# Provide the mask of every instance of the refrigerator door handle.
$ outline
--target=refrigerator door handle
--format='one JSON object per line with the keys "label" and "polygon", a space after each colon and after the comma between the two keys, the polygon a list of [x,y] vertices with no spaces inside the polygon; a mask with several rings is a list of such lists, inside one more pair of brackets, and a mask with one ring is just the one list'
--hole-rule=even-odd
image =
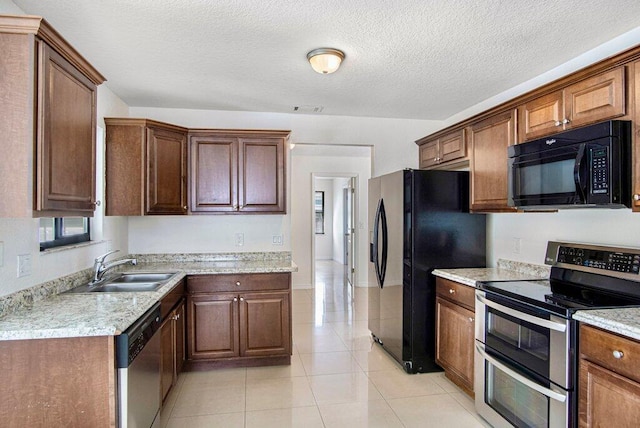
{"label": "refrigerator door handle", "polygon": [[379,287],[382,287],[379,259],[378,257],[379,251],[379,230],[381,210],[382,203],[382,199],[380,199],[377,208],[374,223],[374,227],[373,236],[371,261],[373,262],[375,268],[376,276]]}
{"label": "refrigerator door handle", "polygon": [[381,198],[380,205],[380,216],[382,224],[382,261],[380,271],[380,285],[382,289],[384,281],[386,274],[387,263],[388,247],[388,234],[386,214],[384,202]]}

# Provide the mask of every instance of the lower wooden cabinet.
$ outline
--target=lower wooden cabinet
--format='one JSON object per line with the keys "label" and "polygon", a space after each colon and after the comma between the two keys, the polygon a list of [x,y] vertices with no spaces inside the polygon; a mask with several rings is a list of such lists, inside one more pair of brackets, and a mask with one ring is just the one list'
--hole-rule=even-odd
{"label": "lower wooden cabinet", "polygon": [[292,347],[291,326],[290,274],[272,274],[230,275],[207,275],[189,277],[187,286],[188,322],[188,359],[191,366],[202,364],[235,366],[250,365],[289,364]]}
{"label": "lower wooden cabinet", "polygon": [[629,339],[588,326],[580,325],[579,399],[579,427],[600,427],[609,426],[626,427],[637,426],[640,419],[640,354],[640,342]]}
{"label": "lower wooden cabinet", "polygon": [[445,375],[470,395],[473,396],[474,382],[474,338],[475,313],[473,307],[475,288],[441,278],[436,278],[436,362],[445,369]]}
{"label": "lower wooden cabinet", "polygon": [[165,319],[161,327],[161,400],[164,401],[172,387],[176,383],[178,376],[181,372],[184,365],[185,333],[185,304],[183,299],[179,304],[175,307]]}

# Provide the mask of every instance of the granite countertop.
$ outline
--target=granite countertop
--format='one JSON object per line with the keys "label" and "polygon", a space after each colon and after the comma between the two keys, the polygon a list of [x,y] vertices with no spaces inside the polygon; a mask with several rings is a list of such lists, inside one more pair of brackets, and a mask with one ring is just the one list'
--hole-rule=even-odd
{"label": "granite countertop", "polygon": [[433,275],[461,283],[475,288],[478,282],[487,281],[508,281],[548,279],[550,267],[499,259],[496,268],[469,268],[447,269],[437,269],[433,271]]}
{"label": "granite countertop", "polygon": [[[150,257],[140,256],[138,266],[125,266],[119,271],[130,272],[177,272],[174,276],[158,290],[153,292],[83,293],[61,293],[78,285],[78,281],[86,283],[86,271],[81,272],[81,279],[75,278],[78,274],[52,281],[44,285],[20,292],[20,296],[25,302],[12,311],[7,311],[0,319],[0,340],[10,340],[91,336],[118,335],[132,324],[158,301],[173,289],[186,275],[203,274],[235,274],[290,272],[297,271],[297,266],[288,258],[258,258],[239,260],[229,260],[181,259],[177,257]],[[42,287],[48,287],[58,293],[38,300],[33,296],[42,292]]]}
{"label": "granite countertop", "polygon": [[582,310],[576,312],[573,317],[574,319],[590,325],[640,341],[640,308],[616,308],[612,309]]}

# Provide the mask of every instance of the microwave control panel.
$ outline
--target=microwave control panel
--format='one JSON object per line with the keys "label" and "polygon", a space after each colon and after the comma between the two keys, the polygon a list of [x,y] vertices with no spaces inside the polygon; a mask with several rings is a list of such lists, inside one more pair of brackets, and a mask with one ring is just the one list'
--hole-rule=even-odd
{"label": "microwave control panel", "polygon": [[598,250],[586,248],[564,246],[560,246],[557,257],[558,262],[588,267],[590,268],[604,270],[635,274],[640,274],[640,254],[614,251]]}
{"label": "microwave control panel", "polygon": [[607,175],[609,161],[608,148],[606,147],[594,147],[589,150],[590,169],[591,179],[591,194],[607,194],[609,189],[608,178],[608,173]]}

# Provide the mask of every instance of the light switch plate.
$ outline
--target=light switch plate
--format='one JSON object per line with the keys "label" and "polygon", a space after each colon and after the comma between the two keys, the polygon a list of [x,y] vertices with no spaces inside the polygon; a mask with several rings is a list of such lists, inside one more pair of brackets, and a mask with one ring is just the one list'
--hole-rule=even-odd
{"label": "light switch plate", "polygon": [[242,233],[236,233],[235,236],[235,242],[236,246],[243,246],[244,244],[244,234]]}
{"label": "light switch plate", "polygon": [[3,267],[4,265],[4,242],[2,241],[0,241],[0,267]]}
{"label": "light switch plate", "polygon": [[273,235],[272,238],[272,243],[273,245],[282,246],[283,244],[283,236],[281,235]]}
{"label": "light switch plate", "polygon": [[31,275],[32,271],[32,263],[31,254],[24,254],[18,255],[17,262],[17,276],[22,277]]}

